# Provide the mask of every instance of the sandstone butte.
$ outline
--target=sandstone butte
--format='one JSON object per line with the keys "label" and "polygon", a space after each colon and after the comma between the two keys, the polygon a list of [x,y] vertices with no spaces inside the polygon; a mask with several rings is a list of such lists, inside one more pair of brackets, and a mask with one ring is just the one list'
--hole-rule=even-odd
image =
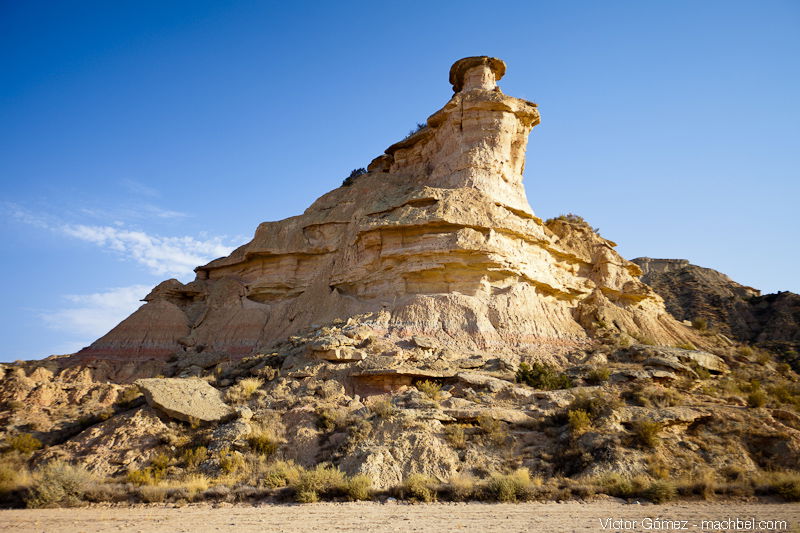
{"label": "sandstone butte", "polygon": [[[229,255],[197,268],[194,282],[165,281],[154,288],[136,312],[80,353],[0,366],[0,438],[36,437],[44,445],[4,471],[35,469],[56,458],[83,465],[128,494],[92,495],[93,501],[147,501],[151,495],[182,501],[171,486],[199,473],[214,484],[202,497],[254,501],[286,493],[305,502],[302,491],[266,483],[266,474],[289,461],[306,468],[329,464],[350,476],[365,475],[376,490],[396,490],[418,473],[445,484],[461,475],[483,480],[520,468],[548,480],[536,498],[561,498],[568,483],[583,483],[605,494],[639,498],[668,478],[715,475],[720,490],[767,491],[792,499],[800,474],[786,473],[800,465],[800,395],[796,371],[773,355],[743,346],[712,327],[700,328],[667,312],[664,299],[640,279],[643,267],[676,312],[687,305],[715,322],[745,310],[759,328],[730,331],[747,341],[779,328],[794,343],[799,328],[785,329],[798,297],[787,293],[775,300],[726,303],[719,298],[751,295],[722,275],[667,261],[639,259],[640,266],[623,258],[579,216],[563,216],[544,222],[530,208],[522,181],[528,135],[541,119],[535,103],[504,95],[497,86],[506,64],[488,56],[458,60],[449,71],[454,96],[421,127],[294,218],[259,225],[252,240]],[[159,488],[134,485],[158,464],[168,478]],[[630,480],[630,492],[605,482],[609,473]],[[534,380],[521,363],[549,363]],[[26,488],[4,491],[18,506]],[[696,289],[688,295],[680,281],[688,276]],[[233,476],[234,466],[249,464]]]}
{"label": "sandstone butte", "polygon": [[588,225],[558,219],[546,224],[531,210],[522,181],[529,133],[541,121],[537,104],[505,95],[496,84],[507,68],[502,60],[481,56],[459,59],[449,71],[454,93],[445,106],[431,115],[420,130],[394,144],[368,165],[368,172],[317,199],[302,215],[259,225],[252,240],[226,256],[196,268],[196,280],[185,284],[170,278],[154,288],[137,311],[72,359],[79,361],[137,362],[135,367],[204,352],[237,358],[269,351],[277,343],[308,328],[341,319],[361,322],[383,338],[398,342],[418,334],[432,337],[451,349],[487,351],[514,360],[533,357],[549,359],[588,344],[602,324],[617,333],[671,345],[690,342],[702,348],[710,343],[667,313],[662,298],[640,280],[641,268],[617,254],[614,243],[594,233]]}

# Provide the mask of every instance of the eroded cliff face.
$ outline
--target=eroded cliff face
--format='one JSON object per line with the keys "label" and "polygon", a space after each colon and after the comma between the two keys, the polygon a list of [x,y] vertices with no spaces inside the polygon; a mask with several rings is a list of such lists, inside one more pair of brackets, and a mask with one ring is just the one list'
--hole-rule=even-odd
{"label": "eroded cliff face", "polygon": [[643,336],[663,344],[690,342],[703,346],[703,340],[665,312],[662,299],[638,279],[640,268],[615,253],[614,244],[581,225],[557,220],[545,225],[530,209],[522,182],[528,136],[540,119],[536,104],[503,94],[496,84],[506,65],[493,58],[479,57],[462,59],[453,66],[450,79],[456,92],[444,107],[429,117],[424,128],[390,147],[370,164],[368,173],[318,199],[301,216],[260,224],[252,240],[229,255],[197,268],[197,279],[185,285],[170,279],[154,289],[139,310],[79,355],[83,357],[123,359],[168,358],[176,354],[209,350],[237,357],[260,352],[305,328],[363,314],[371,327],[394,339],[423,334],[439,338],[456,350],[489,350],[501,354],[554,354],[587,344],[598,325],[624,335]]}
{"label": "eroded cliff face", "polygon": [[708,327],[739,341],[756,344],[786,353],[794,364],[800,368],[796,353],[800,347],[800,295],[788,292],[763,295],[756,289],[739,284],[726,275],[715,270],[691,264],[686,259],[654,259],[645,257],[632,260],[642,268],[644,274],[642,279],[664,298],[667,309],[677,318],[688,320],[704,320]]}

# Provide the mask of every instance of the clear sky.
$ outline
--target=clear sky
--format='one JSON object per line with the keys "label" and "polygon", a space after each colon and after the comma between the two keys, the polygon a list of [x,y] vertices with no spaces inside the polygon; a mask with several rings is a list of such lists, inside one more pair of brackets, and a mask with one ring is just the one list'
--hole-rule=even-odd
{"label": "clear sky", "polygon": [[192,279],[192,268],[248,240],[259,222],[300,214],[316,197],[338,186],[351,169],[363,166],[449,100],[448,68],[456,59],[473,54],[504,58],[509,70],[500,84],[505,93],[538,102],[543,120],[530,137],[525,182],[532,208],[544,218],[572,211],[583,216],[627,256],[686,258],[767,292],[800,289],[798,244],[800,184],[800,1],[669,1],[436,2],[100,1],[0,1],[0,271],[4,284],[0,321],[0,360],[28,359],[77,350],[104,333],[135,308],[151,286],[166,278]]}

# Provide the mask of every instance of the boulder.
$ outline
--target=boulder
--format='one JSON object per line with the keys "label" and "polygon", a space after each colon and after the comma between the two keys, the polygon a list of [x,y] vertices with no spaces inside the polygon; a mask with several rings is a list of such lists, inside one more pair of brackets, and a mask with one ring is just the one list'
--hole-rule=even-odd
{"label": "boulder", "polygon": [[223,401],[221,392],[205,381],[198,379],[157,378],[136,380],[135,384],[140,388],[148,404],[160,410],[172,418],[188,422],[198,421],[203,422],[219,422],[235,416],[235,410]]}

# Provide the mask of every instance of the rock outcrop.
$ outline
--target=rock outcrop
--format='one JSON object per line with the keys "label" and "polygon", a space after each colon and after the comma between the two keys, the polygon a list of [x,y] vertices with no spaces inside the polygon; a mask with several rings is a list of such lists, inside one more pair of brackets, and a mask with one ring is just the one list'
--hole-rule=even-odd
{"label": "rock outcrop", "polygon": [[[380,335],[400,339],[418,335],[435,337],[456,350],[490,350],[498,354],[559,354],[586,344],[600,322],[616,331],[665,343],[705,342],[667,313],[660,297],[638,279],[640,268],[617,254],[614,243],[569,220],[541,221],[530,208],[522,181],[528,135],[540,119],[537,104],[503,94],[495,82],[505,73],[505,64],[496,58],[472,57],[455,62],[449,74],[455,93],[447,104],[428,118],[423,128],[390,147],[369,165],[369,172],[319,198],[300,216],[259,225],[252,240],[227,256],[197,268],[196,280],[186,284],[171,279],[154,288],[138,311],[79,354],[79,359],[170,359],[207,351],[237,357],[266,352],[275,344],[307,327],[359,315],[371,315],[370,324]],[[364,357],[342,345],[319,351],[321,359],[348,360]]]}
{"label": "rock outcrop", "polygon": [[654,289],[664,300],[667,308],[672,315],[681,320],[702,320],[707,325],[736,340],[768,347],[796,351],[800,350],[800,295],[789,292],[761,295],[760,291],[737,283],[724,274],[712,269],[696,266],[683,259],[655,259],[643,257],[632,260],[643,270],[642,280]]}
{"label": "rock outcrop", "polygon": [[223,401],[220,391],[212,386],[206,381],[198,379],[158,378],[139,379],[135,383],[140,388],[148,404],[153,407],[178,420],[189,422],[219,422],[234,416],[235,411]]}

